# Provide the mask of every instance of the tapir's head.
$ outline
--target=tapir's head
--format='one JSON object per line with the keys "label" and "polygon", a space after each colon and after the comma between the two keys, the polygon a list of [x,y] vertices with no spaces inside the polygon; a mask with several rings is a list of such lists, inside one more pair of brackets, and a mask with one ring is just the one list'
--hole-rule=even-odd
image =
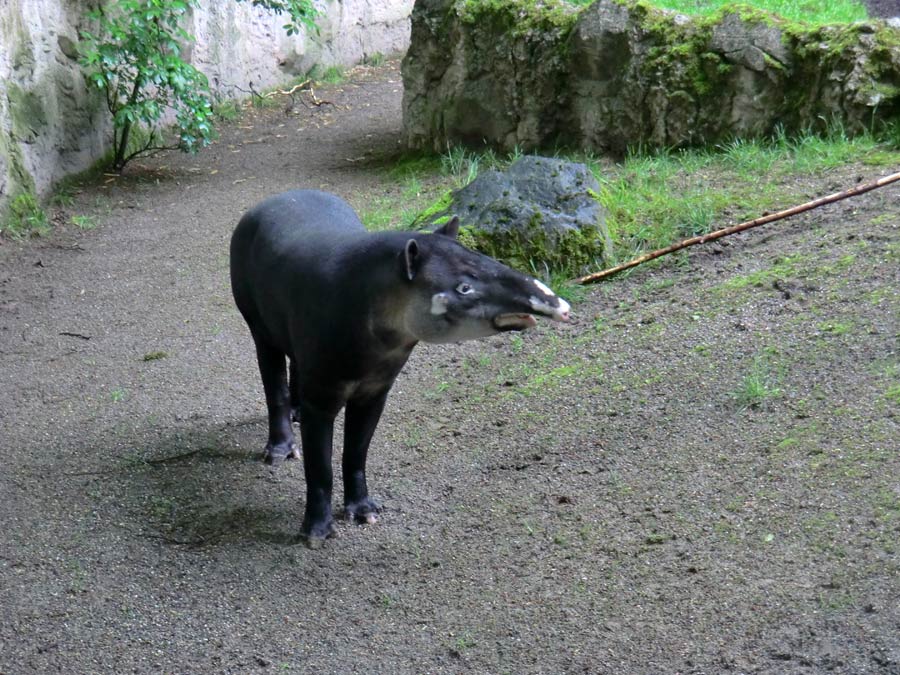
{"label": "tapir's head", "polygon": [[487,336],[506,331],[527,329],[535,325],[535,314],[560,321],[568,321],[570,308],[568,303],[539,281],[516,271],[489,257],[467,249],[456,241],[459,228],[458,220],[454,218],[432,234],[419,235],[408,240],[400,256],[401,273],[409,285],[410,299],[405,309],[405,329],[419,340],[436,343],[452,342]]}

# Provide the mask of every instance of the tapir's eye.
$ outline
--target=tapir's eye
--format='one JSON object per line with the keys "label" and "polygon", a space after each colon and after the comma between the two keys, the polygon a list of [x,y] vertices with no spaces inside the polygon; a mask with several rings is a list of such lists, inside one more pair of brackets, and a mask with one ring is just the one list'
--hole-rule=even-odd
{"label": "tapir's eye", "polygon": [[455,289],[459,294],[464,295],[470,294],[474,292],[474,288],[469,284],[465,282],[461,282]]}

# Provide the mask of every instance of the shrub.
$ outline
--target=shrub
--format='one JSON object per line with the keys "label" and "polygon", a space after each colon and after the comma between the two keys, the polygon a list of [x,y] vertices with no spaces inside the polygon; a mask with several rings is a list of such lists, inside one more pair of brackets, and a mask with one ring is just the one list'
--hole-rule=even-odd
{"label": "shrub", "polygon": [[[89,12],[88,16],[100,25],[97,33],[82,31],[81,63],[87,69],[89,79],[104,92],[107,106],[113,118],[114,130],[112,167],[120,171],[132,158],[164,149],[177,148],[190,153],[209,143],[212,133],[211,119],[212,111],[207,77],[181,58],[182,45],[193,39],[178,24],[194,0],[118,0],[112,4]],[[178,130],[178,141],[173,145],[166,145],[159,129],[160,120],[168,110],[174,114]]]}

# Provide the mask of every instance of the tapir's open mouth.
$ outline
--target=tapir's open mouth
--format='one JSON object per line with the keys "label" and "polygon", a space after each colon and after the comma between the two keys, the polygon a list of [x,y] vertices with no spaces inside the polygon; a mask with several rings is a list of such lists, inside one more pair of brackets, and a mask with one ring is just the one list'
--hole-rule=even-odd
{"label": "tapir's open mouth", "polygon": [[[559,321],[567,322],[570,318],[570,306],[564,299],[553,296],[553,305],[536,297],[529,297],[529,304],[534,313],[523,312],[519,313],[507,313],[496,315],[493,319],[493,325],[498,331],[523,330],[536,326],[535,314]],[[548,288],[547,293],[551,293]]]}
{"label": "tapir's open mouth", "polygon": [[[534,315],[527,313],[507,313],[495,316],[493,320],[494,327],[499,331],[522,330],[534,327],[537,323]],[[570,317],[568,303],[560,299],[558,308],[535,301],[531,303],[539,314],[557,321],[568,321]]]}
{"label": "tapir's open mouth", "polygon": [[523,313],[519,314],[512,313],[497,315],[493,320],[493,324],[499,331],[524,330],[535,326],[537,322],[534,317],[530,314]]}

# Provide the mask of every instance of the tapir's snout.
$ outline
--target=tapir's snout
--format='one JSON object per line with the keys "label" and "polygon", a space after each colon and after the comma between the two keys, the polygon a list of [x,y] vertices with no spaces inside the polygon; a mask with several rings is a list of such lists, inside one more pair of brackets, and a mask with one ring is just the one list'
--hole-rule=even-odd
{"label": "tapir's snout", "polygon": [[535,279],[529,279],[526,283],[535,288],[536,292],[527,294],[527,301],[522,304],[527,304],[528,311],[522,312],[500,314],[494,317],[493,324],[499,331],[523,330],[536,326],[534,315],[544,316],[557,321],[568,322],[570,318],[570,306],[568,302],[558,296],[543,283]]}
{"label": "tapir's snout", "polygon": [[570,305],[564,299],[557,297],[558,305],[554,307],[552,307],[550,313],[545,315],[554,320],[564,322],[568,322],[570,318]]}

